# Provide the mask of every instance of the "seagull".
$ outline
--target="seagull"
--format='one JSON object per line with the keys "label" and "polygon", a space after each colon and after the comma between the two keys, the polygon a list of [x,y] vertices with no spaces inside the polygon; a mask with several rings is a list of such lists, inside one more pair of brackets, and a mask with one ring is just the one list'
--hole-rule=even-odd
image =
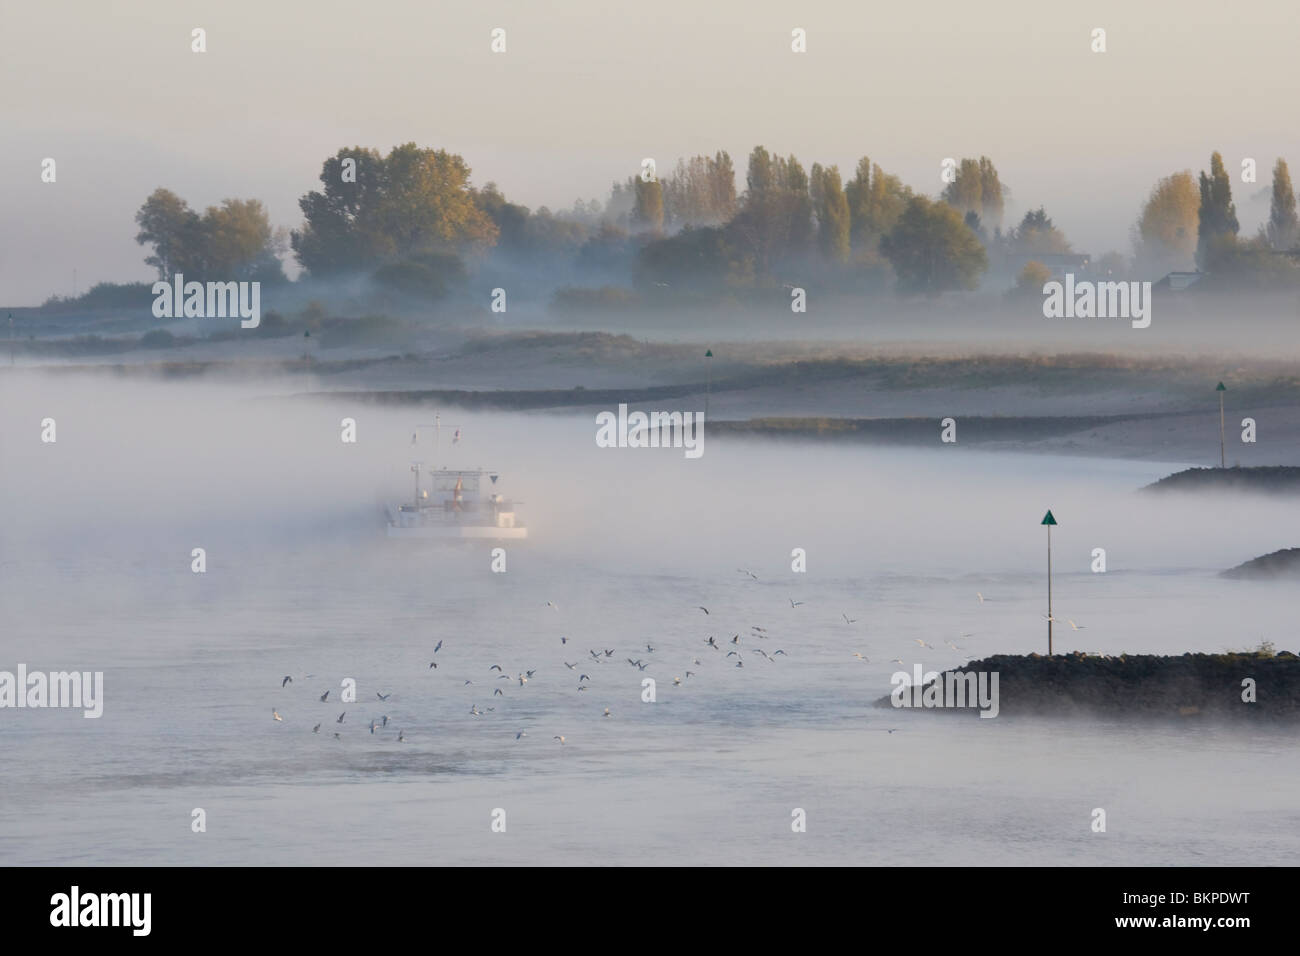
{"label": "seagull", "polygon": [[534,669],[532,670],[526,670],[524,675],[528,678],[532,678],[537,670]]}
{"label": "seagull", "polygon": [[477,704],[473,704],[471,709],[470,716],[478,716],[482,713],[477,709]]}
{"label": "seagull", "polygon": [[558,606],[553,603],[554,602],[548,600],[545,604],[558,612]]}
{"label": "seagull", "polygon": [[521,674],[518,677],[519,686],[523,686],[527,682],[528,678]]}
{"label": "seagull", "polygon": [[526,731],[519,731],[516,735],[515,739],[518,740],[527,735]]}
{"label": "seagull", "polygon": [[337,740],[341,740],[341,736],[339,733],[335,732],[333,737]]}
{"label": "seagull", "polygon": [[436,669],[439,665],[435,662],[431,662],[429,665],[429,669]]}
{"label": "seagull", "polygon": [[735,666],[738,668],[743,668],[743,660],[738,660]]}
{"label": "seagull", "polygon": [[891,659],[891,662],[900,664],[904,664],[904,661],[901,659],[896,659]]}
{"label": "seagull", "polygon": [[504,696],[502,690],[499,688],[495,688],[493,696]]}
{"label": "seagull", "polygon": [[552,738],[561,742],[561,744],[565,743],[566,739],[564,735],[556,735]]}
{"label": "seagull", "polygon": [[463,687],[469,685],[473,683],[473,681],[467,679],[464,683]]}
{"label": "seagull", "polygon": [[949,640],[944,642],[951,648],[958,651],[962,650],[962,649]]}
{"label": "seagull", "polygon": [[1050,614],[1044,615],[1046,620],[1052,623],[1060,623],[1060,621]]}
{"label": "seagull", "polygon": [[713,647],[715,650],[719,649],[717,645],[713,636],[711,636],[704,642],[709,646]]}
{"label": "seagull", "polygon": [[642,662],[638,661],[637,666],[639,670],[644,671],[649,664]]}
{"label": "seagull", "polygon": [[682,682],[680,677],[673,677],[673,686],[680,686]]}
{"label": "seagull", "polygon": [[927,647],[928,648],[933,649],[933,646],[924,641],[920,639],[914,639],[916,643],[923,647]]}
{"label": "seagull", "polygon": [[285,675],[282,681],[282,688],[293,681],[291,676]]}
{"label": "seagull", "polygon": [[604,708],[603,717],[608,717],[612,716],[611,712],[609,708]]}
{"label": "seagull", "polygon": [[770,661],[773,660],[761,648],[757,650],[757,653]]}
{"label": "seagull", "polygon": [[599,662],[600,658],[599,652],[595,650],[589,650],[590,656],[595,659]]}
{"label": "seagull", "polygon": [[493,670],[502,671],[501,665],[496,664],[489,666],[489,670]]}
{"label": "seagull", "polygon": [[870,662],[868,658],[861,654],[862,653],[855,652],[852,656],[864,662]]}
{"label": "seagull", "polygon": [[435,654],[440,651],[443,645],[443,640],[440,639],[434,649]]}
{"label": "seagull", "polygon": [[373,735],[377,726],[376,722],[373,718],[369,726],[369,732]]}
{"label": "seagull", "polygon": [[896,732],[897,728],[893,728],[891,729],[886,729],[885,732],[891,734],[895,732]]}
{"label": "seagull", "polygon": [[321,695],[319,699],[321,702],[325,702],[329,695],[330,691],[328,690],[323,694]]}
{"label": "seagull", "polygon": [[739,656],[738,652],[734,651],[730,651],[732,652],[728,652],[727,657],[734,656]]}
{"label": "seagull", "polygon": [[648,643],[647,642],[646,647],[647,652],[652,653],[653,653],[655,649],[654,650],[653,646]]}
{"label": "seagull", "polygon": [[584,685],[580,683],[577,689],[579,692],[587,690],[587,685]]}
{"label": "seagull", "polygon": [[336,723],[343,723],[346,712],[347,711],[343,711],[338,717]]}
{"label": "seagull", "polygon": [[756,574],[750,570],[746,569],[737,569],[737,572],[740,573],[746,574],[752,578],[752,579],[757,580],[758,578]]}
{"label": "seagull", "polygon": [[760,626],[752,626],[751,630],[758,632],[762,634],[766,633],[766,629]]}
{"label": "seagull", "polygon": [[561,636],[560,640],[561,640],[562,645],[567,644],[567,637]]}
{"label": "seagull", "polygon": [[796,601],[791,597],[790,601],[792,608],[801,606],[805,603],[801,601]]}
{"label": "seagull", "polygon": [[576,668],[576,663],[572,663],[564,662],[566,668],[571,670]]}
{"label": "seagull", "polygon": [[397,737],[398,742],[404,742],[405,738],[404,737],[404,731],[399,731],[398,738]]}
{"label": "seagull", "polygon": [[977,592],[977,597],[980,604],[983,604],[986,600],[984,596],[983,596],[981,592]]}
{"label": "seagull", "polygon": [[790,656],[783,650],[778,650],[774,652],[773,657],[777,655],[783,655]]}
{"label": "seagull", "polygon": [[586,680],[590,680],[589,676],[585,674],[581,674],[579,679],[581,685],[581,681]]}
{"label": "seagull", "polygon": [[386,728],[389,721],[388,715],[383,715],[382,718],[381,728]]}
{"label": "seagull", "polygon": [[857,623],[857,619],[851,619],[847,617],[847,615],[842,613],[842,616],[846,622],[851,625],[852,624]]}
{"label": "seagull", "polygon": [[273,708],[273,719],[276,721],[282,721],[283,718],[279,715],[277,710]]}
{"label": "seagull", "polygon": [[687,672],[686,670],[686,677],[689,678],[696,675],[695,674],[694,672],[688,670]]}
{"label": "seagull", "polygon": [[604,649],[604,656],[607,658],[611,658],[614,652],[614,649]]}
{"label": "seagull", "polygon": [[734,635],[730,642],[734,645],[739,645],[740,641],[740,636],[738,635]]}
{"label": "seagull", "polygon": [[321,723],[317,723],[313,728],[313,733],[319,733],[320,727],[321,727]]}
{"label": "seagull", "polygon": [[1086,626],[1080,626],[1076,624],[1073,620],[1067,619],[1069,623],[1073,630],[1077,630],[1086,629]]}
{"label": "seagull", "polygon": [[709,610],[705,607],[701,606],[697,606],[697,608],[703,611],[707,615],[709,615]]}
{"label": "seagull", "polygon": [[386,702],[391,696],[391,691],[388,695],[377,693],[376,695],[379,700]]}

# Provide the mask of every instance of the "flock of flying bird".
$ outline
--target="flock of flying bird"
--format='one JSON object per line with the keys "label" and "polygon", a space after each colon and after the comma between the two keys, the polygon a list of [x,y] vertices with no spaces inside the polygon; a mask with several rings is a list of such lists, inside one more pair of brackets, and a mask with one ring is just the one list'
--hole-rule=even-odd
{"label": "flock of flying bird", "polygon": [[[718,654],[728,647],[722,660],[738,669],[745,666],[743,653],[752,648],[754,654],[773,664],[779,656],[790,656],[784,649],[775,649],[770,654],[761,645],[744,643],[770,640],[770,635],[765,627],[753,624],[747,637],[737,633],[720,644],[713,634],[702,640],[702,646]],[[587,657],[573,662],[560,659],[569,672],[578,671],[575,693],[585,693],[591,686],[591,676],[579,667],[591,669],[615,662],[615,648],[589,649]],[[540,669],[521,669],[513,677],[500,664],[494,663],[485,668],[489,675],[496,674],[491,682],[503,681],[523,689]],[[372,736],[387,730],[391,719],[386,713],[370,719],[368,729]],[[624,657],[625,663],[643,673],[652,663],[644,657]],[[476,718],[494,713],[496,708],[474,702],[468,716]],[[440,662],[436,655],[443,650],[444,640],[438,640],[432,651],[433,658],[425,670],[438,670]],[[393,694],[376,692],[375,697],[380,704],[388,702]],[[924,640],[914,637],[915,644],[932,651],[937,648]],[[295,681],[290,674],[281,678],[281,691]],[[870,657],[855,651],[850,657],[869,664]],[[326,689],[317,699],[328,705],[332,689]],[[336,724],[343,725],[349,711],[345,708],[335,719]],[[658,648],[647,641],[644,654],[653,656]],[[841,617],[847,625],[855,625],[859,620],[842,613]],[[563,745],[568,740],[565,734],[553,734],[552,739]],[[272,708],[273,721],[283,722],[284,718],[277,708]],[[758,581],[755,572],[743,568],[736,571]],[[705,666],[702,658],[693,655],[691,667]],[[493,689],[492,698],[506,696],[500,685]],[[686,681],[697,676],[697,671],[686,668],[684,672]],[[683,677],[673,676],[672,687],[683,687]],[[405,731],[398,729],[395,742],[406,742]],[[518,741],[529,735],[526,730],[517,730],[514,740]],[[790,598],[791,609],[804,606],[805,602]],[[313,726],[312,733],[319,734],[325,721],[321,720]],[[944,641],[948,647],[959,652],[963,649],[951,641]],[[696,609],[711,617],[710,609],[699,604]],[[613,717],[609,707],[603,707],[602,718]],[[559,608],[553,601],[547,601],[545,605],[558,613]],[[466,677],[462,686],[476,686],[475,680]],[[1066,620],[1074,630],[1084,629],[1072,620]],[[978,591],[976,595],[981,606],[987,599]],[[568,637],[560,636],[561,646],[568,646]],[[334,738],[342,741],[342,732],[333,731]],[[1060,620],[1047,614],[1048,620],[1058,624]],[[902,658],[892,658],[893,663],[904,664]],[[897,728],[886,730],[892,734]],[[309,679],[315,675],[302,675]]]}

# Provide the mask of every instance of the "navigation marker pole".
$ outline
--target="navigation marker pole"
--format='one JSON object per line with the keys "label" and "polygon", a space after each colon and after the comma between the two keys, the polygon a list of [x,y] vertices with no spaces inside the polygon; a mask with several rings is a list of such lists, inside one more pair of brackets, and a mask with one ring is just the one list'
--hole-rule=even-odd
{"label": "navigation marker pole", "polygon": [[1048,625],[1048,635],[1049,657],[1053,655],[1052,624],[1053,626],[1051,587],[1051,526],[1058,524],[1049,508],[1041,524],[1047,525],[1047,557],[1048,609],[1047,617]]}
{"label": "navigation marker pole", "polygon": [[[706,363],[706,385],[705,408],[705,419],[709,420],[709,400],[711,388],[711,360]],[[712,359],[713,355],[711,349],[707,349],[705,355],[705,359]]]}
{"label": "navigation marker pole", "polygon": [[1219,394],[1221,426],[1220,430],[1221,444],[1221,468],[1226,468],[1224,434],[1224,393],[1227,389],[1221,380],[1217,385],[1216,390]]}

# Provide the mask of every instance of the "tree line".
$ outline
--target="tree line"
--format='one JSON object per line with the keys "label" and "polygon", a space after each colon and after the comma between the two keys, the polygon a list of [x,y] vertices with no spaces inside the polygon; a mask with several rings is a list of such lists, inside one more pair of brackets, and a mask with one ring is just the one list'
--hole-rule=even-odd
{"label": "tree line", "polygon": [[[1009,194],[989,156],[955,162],[939,197],[917,193],[865,156],[846,181],[836,165],[805,167],[794,155],[779,156],[758,145],[748,155],[742,192],[737,192],[733,159],[724,151],[681,159],[665,176],[648,169],[612,185],[606,202],[578,200],[569,210],[532,209],[508,200],[496,184],[473,185],[470,167],[460,155],[407,142],[384,154],[372,148],[346,147],[323,162],[319,187],[299,199],[304,224],[290,233],[274,230],[260,201],[229,199],[200,213],[167,189],[157,189],[137,212],[138,242],[152,249],[146,260],[166,280],[179,271],[198,278],[283,280],[279,257],[289,249],[311,279],[366,274],[382,285],[425,298],[438,298],[466,277],[468,270],[494,258],[547,270],[560,264],[625,275],[646,288],[710,291],[794,283],[814,277],[846,286],[893,282],[901,293],[933,293],[976,288],[986,272],[1073,251],[1068,239],[1040,206],[1006,229],[1002,222]],[[1295,257],[1279,256],[1300,245],[1295,198],[1285,160],[1275,162],[1270,219],[1255,237],[1241,238],[1228,173],[1216,151],[1206,173],[1177,172],[1156,182],[1134,225],[1132,259],[1113,253],[1104,258],[1105,272],[1200,270],[1257,279],[1295,273]],[[1031,286],[1042,274],[1031,270],[1021,278]]]}

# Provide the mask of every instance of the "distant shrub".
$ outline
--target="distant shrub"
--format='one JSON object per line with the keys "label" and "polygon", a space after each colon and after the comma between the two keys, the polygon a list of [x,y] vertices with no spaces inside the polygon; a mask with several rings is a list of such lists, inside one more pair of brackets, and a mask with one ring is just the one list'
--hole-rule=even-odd
{"label": "distant shrub", "polygon": [[112,308],[142,308],[151,306],[153,299],[151,283],[131,283],[119,284],[107,282],[102,282],[93,286],[81,296],[68,298],[53,296],[42,305],[41,310],[55,312],[79,309]]}
{"label": "distant shrub", "polygon": [[155,329],[144,334],[139,341],[139,348],[160,349],[174,347],[177,338],[171,333],[162,329]]}
{"label": "distant shrub", "polygon": [[551,307],[558,309],[584,310],[599,309],[624,308],[637,304],[638,298],[632,290],[618,286],[584,287],[565,286],[559,289],[553,294]]}

